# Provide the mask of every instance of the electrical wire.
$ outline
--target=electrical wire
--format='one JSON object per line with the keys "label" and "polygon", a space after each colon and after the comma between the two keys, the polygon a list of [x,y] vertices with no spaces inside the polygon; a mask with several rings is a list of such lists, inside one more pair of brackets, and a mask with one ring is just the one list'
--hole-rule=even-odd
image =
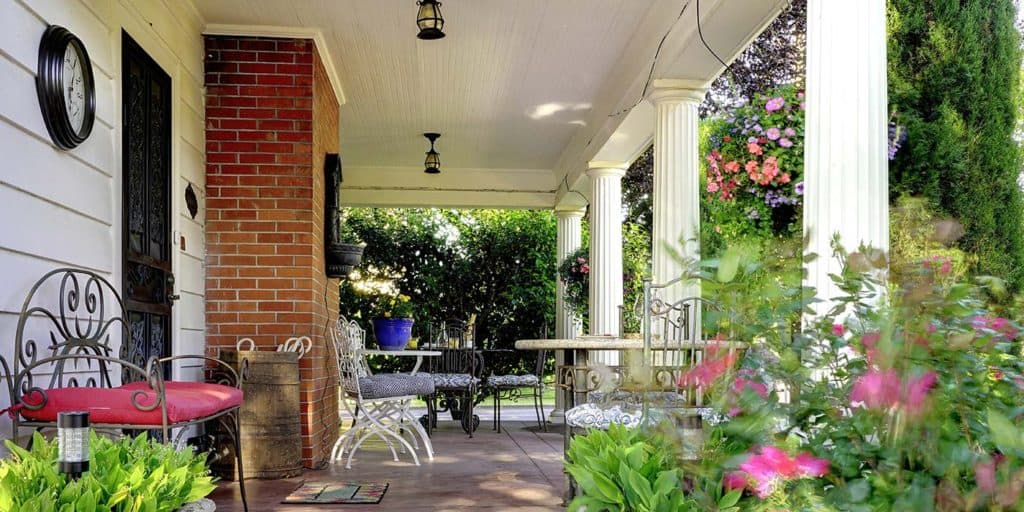
{"label": "electrical wire", "polygon": [[681,10],[679,14],[662,37],[658,45],[650,66],[648,76],[643,89],[642,93],[635,103],[626,108],[608,115],[608,117],[617,117],[629,112],[643,101],[647,94],[656,66],[660,53],[665,42],[678,21],[682,18],[690,2],[686,2]]}
{"label": "electrical wire", "polygon": [[724,68],[723,72],[729,74],[735,84],[735,78],[732,73],[732,69],[730,65],[725,62],[711,47],[706,41],[703,34],[702,29],[700,13],[700,0],[696,0],[696,22],[699,39],[708,51]]}

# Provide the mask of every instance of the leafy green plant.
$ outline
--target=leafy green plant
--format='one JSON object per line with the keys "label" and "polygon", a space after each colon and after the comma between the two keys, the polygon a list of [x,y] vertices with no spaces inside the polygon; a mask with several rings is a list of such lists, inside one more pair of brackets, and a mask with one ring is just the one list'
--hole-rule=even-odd
{"label": "leafy green plant", "polygon": [[588,512],[610,511],[667,512],[691,510],[682,491],[682,472],[672,458],[670,447],[658,436],[649,437],[637,429],[631,429],[617,425],[611,425],[608,431],[593,430],[585,435],[575,436],[570,445],[567,469],[581,488],[582,494],[571,502],[568,509],[574,511],[584,509]]}
{"label": "leafy green plant", "polygon": [[48,441],[37,432],[34,436],[31,450],[25,450],[9,440],[4,442],[11,453],[11,457],[0,461],[0,510],[16,512],[95,512],[104,511],[127,512],[169,512],[179,509],[183,504],[203,498],[215,489],[214,480],[209,474],[205,454],[195,454],[190,450],[177,451],[171,446],[151,440],[144,434],[134,438],[125,438],[115,441],[90,433],[90,470],[74,481],[57,471],[57,440]]}

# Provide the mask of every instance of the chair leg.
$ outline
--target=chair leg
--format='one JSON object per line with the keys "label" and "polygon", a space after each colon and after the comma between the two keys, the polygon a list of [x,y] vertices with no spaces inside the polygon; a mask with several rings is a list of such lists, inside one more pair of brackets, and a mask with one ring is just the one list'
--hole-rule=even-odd
{"label": "chair leg", "polygon": [[494,387],[494,400],[492,406],[492,411],[493,415],[492,420],[492,430],[500,433],[498,417],[499,419],[500,393],[500,389]]}
{"label": "chair leg", "polygon": [[538,387],[534,389],[539,408],[539,412],[538,421],[545,432],[548,432],[548,427],[545,415],[544,407],[543,402],[543,388]]}
{"label": "chair leg", "polygon": [[473,438],[474,425],[473,414],[475,394],[475,388],[470,387],[465,394],[465,404],[463,408],[463,424],[468,433],[470,438]]}
{"label": "chair leg", "polygon": [[234,444],[238,474],[239,487],[243,505],[244,512],[248,512],[247,498],[245,486],[245,482],[243,464],[243,456],[241,448],[240,415],[240,409],[237,409],[231,414],[234,419]]}

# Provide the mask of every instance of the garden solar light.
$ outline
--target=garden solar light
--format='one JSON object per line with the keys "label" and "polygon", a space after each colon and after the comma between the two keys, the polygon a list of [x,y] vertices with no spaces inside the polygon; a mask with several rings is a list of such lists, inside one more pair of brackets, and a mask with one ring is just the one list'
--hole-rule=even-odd
{"label": "garden solar light", "polygon": [[89,413],[81,411],[58,413],[58,470],[62,473],[68,474],[74,479],[80,478],[81,474],[89,469]]}

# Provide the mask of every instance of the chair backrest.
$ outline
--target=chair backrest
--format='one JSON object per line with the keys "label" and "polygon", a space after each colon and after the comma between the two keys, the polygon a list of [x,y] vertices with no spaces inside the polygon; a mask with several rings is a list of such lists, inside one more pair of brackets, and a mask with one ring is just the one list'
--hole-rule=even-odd
{"label": "chair backrest", "polygon": [[669,296],[668,290],[678,285],[681,278],[664,284],[654,284],[645,279],[642,324],[644,344],[643,364],[650,368],[652,384],[663,389],[670,389],[686,396],[691,405],[698,406],[703,404],[705,385],[681,378],[706,361],[722,358],[735,362],[745,346],[732,340],[722,341],[704,339],[701,327],[702,313],[719,310],[720,306],[715,302],[698,297],[688,297],[677,299],[664,298]]}
{"label": "chair backrest", "polygon": [[349,321],[343,316],[339,316],[332,333],[332,340],[335,346],[337,367],[339,375],[339,383],[344,391],[350,394],[359,394],[359,378],[369,376],[371,372],[366,362],[365,357],[360,351],[364,349],[365,337],[365,331],[354,321]]}
{"label": "chair backrest", "polygon": [[468,324],[466,322],[457,320],[442,321],[440,325],[428,324],[428,338],[431,345],[436,348],[474,348],[476,345],[476,322]]}
{"label": "chair backrest", "polygon": [[[147,368],[147,361],[130,334],[122,299],[116,289],[103,277],[91,271],[69,268],[59,268],[45,274],[32,286],[23,304],[14,335],[14,349],[11,364],[0,358],[3,370],[8,377],[12,399],[36,387],[44,389],[75,386],[109,387],[146,378],[143,368]],[[121,347],[115,355],[118,342]]]}

